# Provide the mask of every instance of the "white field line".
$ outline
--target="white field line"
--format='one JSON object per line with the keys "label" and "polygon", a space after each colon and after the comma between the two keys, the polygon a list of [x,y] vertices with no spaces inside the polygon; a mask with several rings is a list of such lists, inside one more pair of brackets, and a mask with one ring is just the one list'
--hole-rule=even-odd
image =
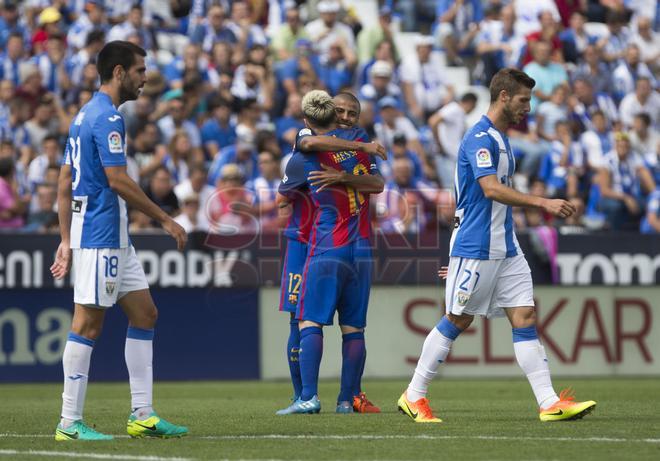
{"label": "white field line", "polygon": [[[591,437],[527,437],[505,436],[471,435],[434,435],[430,434],[410,435],[403,435],[399,434],[393,435],[364,434],[348,435],[297,435],[277,434],[239,435],[197,436],[188,436],[187,439],[214,440],[297,440],[301,439],[312,440],[475,440],[498,441],[544,441],[567,442],[593,442],[616,443],[637,443],[660,444],[660,438],[635,438]],[[26,434],[0,433],[0,439],[23,438],[52,438],[54,435],[42,434]],[[115,435],[114,438],[128,438],[128,435]],[[174,460],[174,458],[162,458]]]}
{"label": "white field line", "polygon": [[88,453],[84,453],[65,451],[28,450],[0,449],[0,456],[31,456],[54,457],[79,458],[90,459],[116,460],[137,461],[193,461],[192,458],[169,457],[149,456],[126,455],[120,454]]}

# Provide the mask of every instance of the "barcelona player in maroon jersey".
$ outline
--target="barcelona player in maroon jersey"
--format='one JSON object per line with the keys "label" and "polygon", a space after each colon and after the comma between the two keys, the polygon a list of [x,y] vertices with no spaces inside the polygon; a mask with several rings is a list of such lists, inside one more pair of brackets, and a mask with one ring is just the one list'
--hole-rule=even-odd
{"label": "barcelona player in maroon jersey", "polygon": [[[302,176],[300,188],[289,187],[293,182],[285,180],[282,188],[286,196],[280,194],[278,198],[281,207],[289,205],[289,219],[284,232],[287,242],[281,280],[280,311],[291,312],[289,335],[287,345],[287,359],[294,391],[294,402],[299,398],[302,387],[298,357],[300,340],[298,322],[294,315],[300,293],[300,288],[313,216],[316,209],[310,197],[306,182]],[[365,143],[346,140],[337,137],[311,135],[311,130],[303,129],[294,146],[294,154],[286,167],[285,178],[292,175],[293,170],[302,168],[303,156],[301,152],[359,150],[385,158],[386,154],[385,148],[376,143]],[[339,93],[334,99],[338,127],[350,128],[357,123],[360,111],[359,101],[351,93]],[[366,353],[363,337],[361,341],[363,351],[353,405],[356,412],[379,412],[379,409],[372,404],[361,391],[360,380],[364,367]],[[361,340],[344,337],[344,361],[347,362],[347,352],[355,348],[355,343]],[[291,408],[286,408],[277,412],[279,414],[289,414]]]}
{"label": "barcelona player in maroon jersey", "polygon": [[[361,346],[345,352],[342,374],[342,384],[337,407],[338,412],[353,412],[353,399],[363,364],[364,352],[363,330],[365,326],[371,275],[371,260],[369,211],[369,194],[382,192],[383,182],[370,155],[360,150],[347,150],[339,152],[326,151],[304,156],[304,161],[288,167],[280,191],[284,193],[307,185],[317,210],[310,236],[307,260],[303,272],[296,316],[300,322],[300,368],[303,387],[301,395],[288,410],[279,414],[300,413],[317,413],[320,409],[317,388],[318,374],[322,352],[322,326],[331,325],[336,308],[344,339],[356,339]],[[328,94],[321,91],[312,91],[303,98],[303,111],[308,129],[301,131],[300,135],[323,134],[352,141],[366,141],[366,133],[360,129],[348,130],[336,129],[334,105]]]}

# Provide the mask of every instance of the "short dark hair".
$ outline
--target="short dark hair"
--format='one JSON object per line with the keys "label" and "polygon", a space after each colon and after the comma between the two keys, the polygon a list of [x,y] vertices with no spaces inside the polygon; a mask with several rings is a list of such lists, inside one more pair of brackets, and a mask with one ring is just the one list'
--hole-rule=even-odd
{"label": "short dark hair", "polygon": [[42,140],[42,144],[43,144],[49,141],[53,141],[59,144],[59,138],[57,135],[51,134],[47,134]]}
{"label": "short dark hair", "polygon": [[651,118],[649,114],[645,112],[641,112],[634,115],[634,118],[639,118],[647,127],[650,126],[651,122]]}
{"label": "short dark hair", "polygon": [[341,98],[343,99],[347,99],[356,104],[357,104],[359,109],[361,109],[361,104],[359,100],[353,93],[346,91],[342,91],[338,93],[337,93],[335,97]]}
{"label": "short dark hair", "polygon": [[104,42],[105,40],[105,32],[101,29],[96,28],[98,29],[94,29],[88,33],[85,42],[85,46],[90,46],[93,44],[97,42]]}
{"label": "short dark hair", "polygon": [[106,83],[112,79],[113,72],[114,68],[118,65],[122,66],[126,71],[136,63],[135,55],[145,57],[146,53],[144,49],[130,42],[122,41],[113,41],[106,44],[100,52],[98,56],[97,69],[102,83]]}
{"label": "short dark hair", "polygon": [[498,71],[493,77],[489,87],[491,99],[491,103],[497,100],[501,91],[506,91],[511,96],[517,94],[521,86],[531,89],[535,86],[536,83],[534,79],[530,77],[525,73],[519,70],[511,68],[505,68]]}
{"label": "short dark hair", "polygon": [[469,92],[467,93],[466,93],[460,98],[460,102],[470,102],[476,104],[478,100],[477,96],[475,93]]}
{"label": "short dark hair", "polygon": [[5,158],[0,158],[0,177],[5,178],[9,177],[13,172],[14,170],[14,161],[11,157],[7,157]]}

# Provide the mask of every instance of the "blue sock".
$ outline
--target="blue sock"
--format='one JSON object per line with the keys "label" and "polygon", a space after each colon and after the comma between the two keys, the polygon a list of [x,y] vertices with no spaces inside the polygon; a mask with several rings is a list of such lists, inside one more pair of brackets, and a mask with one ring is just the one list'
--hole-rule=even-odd
{"label": "blue sock", "polygon": [[359,374],[358,379],[356,386],[357,392],[355,395],[359,395],[362,391],[361,384],[361,380],[363,376],[365,364],[366,362],[366,345],[365,343],[364,353],[363,351],[362,361]]}
{"label": "blue sock", "polygon": [[287,347],[287,359],[289,367],[291,379],[294,391],[295,398],[300,397],[302,390],[302,382],[301,378],[299,357],[300,339],[299,323],[297,319],[293,318],[290,321],[290,332]]}
{"label": "blue sock", "polygon": [[318,394],[318,378],[323,349],[323,335],[322,328],[318,327],[308,327],[300,330],[300,345],[299,360],[302,383],[301,399],[305,401],[309,400],[314,396]]}
{"label": "blue sock", "polygon": [[338,402],[349,401],[352,405],[353,396],[357,394],[358,385],[363,365],[363,358],[365,355],[365,341],[363,332],[354,332],[342,336],[342,362],[341,385]]}

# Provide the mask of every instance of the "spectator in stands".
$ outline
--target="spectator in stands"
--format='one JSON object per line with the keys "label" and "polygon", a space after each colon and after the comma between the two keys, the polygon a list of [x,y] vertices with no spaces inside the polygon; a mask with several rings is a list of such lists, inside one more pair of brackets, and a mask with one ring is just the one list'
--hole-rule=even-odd
{"label": "spectator in stands", "polygon": [[655,189],[650,195],[647,202],[645,215],[641,221],[640,230],[642,234],[660,234],[660,189]]}
{"label": "spectator in stands", "polygon": [[148,122],[138,128],[135,137],[129,145],[127,151],[127,156],[135,160],[140,171],[139,175],[143,179],[150,175],[152,162],[157,150],[165,150],[164,146],[159,144],[160,135],[156,124],[152,122]]}
{"label": "spectator in stands", "polygon": [[40,154],[30,162],[28,170],[28,180],[32,191],[35,191],[37,185],[43,183],[47,169],[51,166],[58,166],[61,161],[61,149],[57,135],[50,134],[45,136],[41,142]]}
{"label": "spectator in stands", "polygon": [[29,201],[29,197],[19,197],[16,180],[14,176],[15,169],[13,158],[4,157],[0,159],[0,230],[5,229],[17,229],[23,226],[24,221],[23,216],[27,208]]}
{"label": "spectator in stands", "polygon": [[289,95],[283,116],[276,119],[275,123],[276,133],[281,153],[286,154],[290,153],[295,142],[298,132],[305,127],[302,111],[302,97],[298,94],[294,93]]}
{"label": "spectator in stands", "polygon": [[515,33],[515,13],[512,5],[508,5],[501,8],[497,5],[491,5],[486,13],[486,19],[480,24],[480,32],[476,39],[476,52],[480,56],[484,66],[484,85],[488,86],[492,77],[503,67],[516,67],[525,41]]}
{"label": "spectator in stands", "polygon": [[372,60],[376,53],[376,49],[383,43],[388,43],[392,52],[392,56],[395,61],[398,57],[392,29],[392,11],[390,6],[385,5],[379,8],[378,17],[378,22],[370,27],[362,29],[357,38],[358,61],[362,66]]}
{"label": "spectator in stands", "polygon": [[578,185],[582,170],[582,157],[578,143],[572,141],[569,122],[564,119],[556,121],[553,130],[556,134],[554,138],[550,152],[543,159],[538,176],[545,185],[546,197],[577,200],[579,195]]}
{"label": "spectator in stands", "polygon": [[343,38],[347,47],[353,50],[355,49],[355,40],[353,32],[349,26],[338,21],[338,14],[341,8],[339,1],[335,0],[321,0],[317,5],[317,9],[320,17],[317,19],[308,23],[305,27],[307,33],[319,52],[320,56],[327,56],[331,46],[339,39]]}
{"label": "spectator in stands", "polygon": [[375,124],[374,129],[379,143],[381,144],[389,151],[393,150],[393,141],[395,136],[399,134],[404,135],[407,142],[406,148],[415,153],[422,163],[423,167],[424,177],[435,180],[437,176],[435,167],[427,156],[419,140],[419,133],[412,122],[406,116],[401,113],[399,103],[392,97],[387,96],[379,101],[378,106],[381,121]]}
{"label": "spectator in stands", "polygon": [[600,58],[600,50],[594,45],[587,45],[583,54],[583,59],[577,67],[573,74],[573,78],[580,78],[590,82],[593,86],[594,92],[599,93],[611,94],[612,88],[612,81],[611,72],[608,66]]}
{"label": "spectator in stands", "polygon": [[0,141],[14,138],[13,137],[13,133],[11,120],[10,105],[14,98],[15,88],[11,80],[0,80]]}
{"label": "spectator in stands", "polygon": [[178,56],[165,67],[163,73],[170,87],[174,89],[183,88],[184,82],[184,77],[189,74],[199,74],[204,84],[206,89],[216,86],[219,82],[217,71],[210,66],[207,59],[202,53],[198,45],[192,44],[188,44],[184,49],[182,56]]}
{"label": "spectator in stands", "polygon": [[57,198],[57,189],[55,184],[45,183],[41,183],[36,188],[35,192],[37,203],[37,208],[28,214],[26,226],[22,230],[26,232],[45,232],[50,230],[54,230],[58,228],[58,215],[54,208]]}
{"label": "spectator in stands", "polygon": [[602,51],[602,57],[613,69],[619,60],[622,60],[624,57],[631,38],[630,33],[626,25],[628,21],[625,12],[612,10],[608,10],[606,17],[606,21],[608,33],[597,42],[598,49]]}
{"label": "spectator in stands", "polygon": [[209,168],[208,183],[212,185],[216,184],[221,172],[226,165],[230,164],[239,169],[242,177],[250,180],[258,177],[257,152],[255,149],[255,135],[248,131],[240,129],[237,133],[237,142],[220,150],[215,156],[212,163]]}
{"label": "spectator in stands", "polygon": [[[178,200],[173,191],[172,177],[169,171],[164,165],[160,165],[155,169],[150,178],[145,193],[149,199],[155,203],[170,216],[175,216],[179,210]],[[152,225],[157,226],[156,222],[152,220]]]}
{"label": "spectator in stands", "polygon": [[585,156],[586,164],[593,170],[604,166],[605,159],[605,155],[613,149],[614,145],[614,136],[612,131],[608,125],[608,121],[603,111],[597,110],[592,113],[591,123],[592,121],[592,128],[581,135],[580,140]]}
{"label": "spectator in stands", "polygon": [[452,101],[443,107],[429,118],[428,123],[431,129],[438,148],[438,154],[435,158],[435,163],[441,187],[448,188],[453,188],[454,176],[459,147],[466,129],[466,117],[475,109],[477,102],[477,96],[473,93],[468,92],[463,95],[458,102]]}
{"label": "spectator in stands", "polygon": [[229,26],[224,9],[222,5],[216,4],[209,8],[207,16],[194,30],[192,34],[192,41],[194,44],[201,45],[202,50],[207,53],[210,53],[215,43],[220,42],[224,42],[234,44],[238,44],[238,39],[233,31]]}
{"label": "spectator in stands", "polygon": [[162,158],[162,165],[167,168],[175,185],[180,183],[188,179],[189,173],[188,163],[192,152],[190,138],[187,132],[181,129],[177,129],[169,142],[166,153]]}
{"label": "spectator in stands", "polygon": [[259,176],[252,181],[248,182],[246,186],[253,194],[261,231],[276,231],[281,224],[278,215],[278,206],[276,202],[277,191],[280,183],[281,172],[279,159],[276,155],[268,151],[261,151],[258,157],[258,162]]}
{"label": "spectator in stands", "polygon": [[614,70],[613,74],[614,96],[616,101],[619,102],[627,95],[635,91],[637,80],[641,78],[647,78],[651,83],[652,88],[657,88],[657,81],[647,65],[640,61],[640,54],[638,46],[633,44],[626,48],[625,58]]}
{"label": "spectator in stands", "polygon": [[67,43],[75,49],[80,50],[86,45],[88,34],[95,29],[106,32],[108,28],[105,19],[105,14],[103,4],[103,0],[85,0],[85,4],[84,11],[71,26],[67,36]]}
{"label": "spectator in stands", "polygon": [[36,150],[42,145],[44,138],[50,135],[59,135],[60,122],[57,116],[54,106],[55,100],[52,94],[46,94],[42,99],[36,109],[33,117],[25,123],[25,129],[27,130],[32,148]]}
{"label": "spectator in stands", "polygon": [[231,92],[234,98],[242,100],[253,99],[255,98],[264,111],[268,111],[272,108],[273,102],[274,83],[270,75],[264,67],[251,63],[247,63],[238,67],[235,72]]}
{"label": "spectator in stands", "polygon": [[1,48],[3,51],[0,55],[0,80],[10,80],[16,88],[21,84],[20,71],[21,64],[27,61],[25,55],[25,51],[23,35],[19,32],[15,31],[8,36],[6,47]]}
{"label": "spectator in stands", "polygon": [[577,10],[570,15],[570,26],[562,31],[558,36],[561,42],[563,53],[563,58],[565,62],[578,63],[581,59],[588,45],[597,43],[598,37],[589,34],[585,29],[585,23],[588,21],[586,15],[583,11]]}
{"label": "spectator in stands", "polygon": [[262,45],[264,46],[268,44],[268,39],[263,29],[260,25],[253,23],[251,11],[251,2],[243,0],[234,0],[231,5],[230,20],[226,26],[233,31],[239,43],[244,44],[242,48],[249,49],[255,45]]}
{"label": "spectator in stands", "polygon": [[628,135],[619,131],[615,136],[615,149],[606,154],[603,166],[599,169],[593,183],[599,188],[600,198],[598,204],[598,209],[605,214],[608,223],[611,229],[618,230],[625,228],[636,227],[642,208],[642,194],[652,192],[655,188],[655,183],[649,171],[644,165],[641,158],[632,152]]}
{"label": "spectator in stands", "polygon": [[339,38],[336,42],[331,45],[327,54],[321,60],[320,74],[319,77],[325,87],[330,94],[336,94],[343,89],[351,86],[356,65],[357,65],[357,58],[354,51],[348,47],[343,39]]}
{"label": "spectator in stands", "polygon": [[392,180],[388,181],[383,192],[376,196],[376,205],[378,224],[379,228],[385,233],[417,233],[425,227],[426,223],[421,194],[415,187],[416,182],[413,178],[413,164],[408,158],[398,158],[393,160],[392,171]]}
{"label": "spectator in stands", "polygon": [[566,84],[568,80],[567,74],[563,66],[557,63],[551,62],[551,48],[550,44],[544,41],[540,41],[535,44],[533,51],[534,61],[526,65],[523,70],[537,82],[532,92],[531,109],[531,114],[535,113],[537,108],[540,103],[548,100],[553,89],[558,85]]}
{"label": "spectator in stands", "polygon": [[651,172],[657,185],[660,185],[660,133],[656,130],[650,128],[651,120],[647,113],[637,113],[634,118],[632,130],[629,134],[633,151],[642,156],[647,167]]}
{"label": "spectator in stands", "polygon": [[196,222],[200,226],[208,228],[208,220],[206,210],[207,204],[214,192],[215,188],[207,183],[207,172],[203,164],[190,166],[189,177],[174,187],[174,192],[178,199],[179,203],[183,204],[185,197],[193,195],[198,198],[200,205]]}
{"label": "spectator in stands", "polygon": [[143,6],[139,3],[135,2],[130,5],[130,9],[124,21],[115,25],[109,30],[107,40],[108,42],[116,40],[126,40],[133,35],[138,35],[142,46],[145,50],[149,50],[153,49],[154,45],[151,32],[144,24],[143,19]]}
{"label": "spectator in stands", "polygon": [[5,50],[7,46],[10,36],[14,33],[19,34],[23,40],[27,41],[30,34],[28,29],[20,16],[18,8],[20,2],[16,0],[4,0],[2,7],[2,13],[0,17],[0,49]]}
{"label": "spectator in stands", "polygon": [[435,32],[437,43],[443,47],[447,56],[447,64],[451,66],[462,65],[460,54],[472,48],[474,39],[479,31],[479,24],[484,17],[481,0],[438,0],[436,8],[436,17],[437,25]]}
{"label": "spectator in stands", "polygon": [[312,43],[304,38],[296,42],[295,50],[296,52],[295,56],[282,62],[278,68],[277,77],[287,96],[293,93],[299,93],[304,94],[298,89],[297,80],[301,75],[305,75],[317,80],[320,72],[320,64],[318,56],[313,52]]}
{"label": "spectator in stands", "polygon": [[601,110],[611,122],[616,122],[620,119],[617,107],[612,98],[607,93],[601,92],[594,93],[594,89],[591,81],[584,77],[579,77],[573,81],[573,94],[568,97],[568,103],[571,110],[571,115],[572,119],[578,122],[583,131],[593,129],[591,118],[593,113],[597,110]]}
{"label": "spectator in stands", "polygon": [[523,1],[518,0],[513,3],[515,10],[515,14],[517,19],[516,24],[516,33],[524,37],[532,33],[537,32],[541,29],[540,16],[545,11],[551,12],[554,21],[559,22],[561,18],[554,0],[545,0]]}
{"label": "spectator in stands", "polygon": [[550,142],[557,140],[558,138],[555,132],[555,127],[557,122],[567,120],[569,112],[567,104],[567,97],[568,87],[560,84],[553,89],[549,99],[538,106],[535,119],[537,127],[537,132],[540,138]]}
{"label": "spectator in stands", "polygon": [[380,100],[386,97],[394,98],[398,105],[403,102],[403,97],[400,88],[392,81],[393,75],[393,69],[392,64],[386,61],[376,61],[371,67],[369,73],[370,77],[369,82],[362,86],[359,91],[358,95],[361,105],[360,124],[367,127],[372,126],[376,118],[377,106]]}
{"label": "spectator in stands", "polygon": [[285,23],[281,25],[274,33],[270,46],[273,53],[273,57],[278,61],[284,61],[295,56],[297,41],[303,39],[308,40],[309,37],[300,18],[300,14],[296,4],[292,3],[286,10],[285,15]]}
{"label": "spectator in stands", "polygon": [[371,70],[374,64],[378,61],[384,61],[390,64],[393,71],[391,80],[393,83],[398,82],[397,59],[395,59],[394,45],[385,39],[376,46],[375,52],[370,60],[362,64],[357,76],[356,88],[360,89],[365,84],[369,83]]}
{"label": "spectator in stands", "polygon": [[536,44],[541,41],[550,44],[551,50],[550,55],[553,62],[563,62],[562,47],[562,43],[559,34],[559,24],[555,19],[552,12],[548,10],[539,11],[539,16],[540,30],[530,33],[525,36],[526,44],[526,49],[522,59],[522,66],[524,67],[533,60],[533,54]]}
{"label": "spectator in stands", "polygon": [[[105,43],[105,35],[103,31],[99,30],[93,30],[86,36],[86,40],[83,47],[67,59],[66,66],[67,72],[70,77],[72,84],[79,87],[83,85],[85,70],[87,65],[94,62],[96,57]],[[94,83],[96,84],[97,73],[94,65]]]}
{"label": "spectator in stands", "polygon": [[628,128],[632,127],[635,115],[642,113],[646,113],[650,117],[652,129],[658,129],[660,126],[660,94],[656,91],[654,91],[650,79],[645,77],[641,77],[637,79],[635,86],[635,91],[624,97],[620,105],[620,110],[621,120],[624,126]]}
{"label": "spectator in stands", "polygon": [[223,234],[235,234],[249,232],[255,232],[258,228],[258,222],[254,215],[253,198],[247,189],[243,186],[244,178],[239,167],[235,164],[230,163],[223,166],[216,184],[216,189],[207,206],[210,228],[211,232]]}
{"label": "spectator in stands", "polygon": [[207,232],[208,230],[208,221],[200,221],[199,217],[201,209],[200,199],[198,195],[194,193],[190,193],[180,199],[181,207],[181,213],[174,218],[174,221],[181,225],[187,233],[196,232],[194,231]]}
{"label": "spectator in stands", "polygon": [[236,139],[235,123],[231,119],[231,103],[218,95],[214,95],[209,101],[209,110],[211,117],[202,125],[201,132],[202,139],[206,153],[211,156],[221,149],[234,143]]}
{"label": "spectator in stands", "polygon": [[[169,143],[176,131],[182,129],[188,133],[192,147],[196,149],[201,149],[201,135],[197,126],[193,121],[186,119],[184,103],[182,90],[171,90],[164,98],[167,108],[167,115],[159,119],[157,123],[159,129],[164,143]],[[197,158],[199,155],[193,155],[193,158]]]}
{"label": "spectator in stands", "polygon": [[401,84],[408,111],[418,124],[423,124],[431,114],[453,99],[454,94],[452,85],[447,81],[443,71],[443,66],[439,56],[432,53],[434,39],[430,36],[420,36],[416,42],[416,54],[404,58],[400,66],[400,72]]}
{"label": "spectator in stands", "polygon": [[407,159],[411,162],[412,168],[412,176],[414,180],[421,180],[423,177],[423,170],[421,162],[417,154],[407,148],[407,139],[403,133],[398,133],[393,137],[392,144],[392,149],[388,152],[388,156],[387,160],[383,160],[377,157],[377,162],[379,170],[384,179],[388,181],[393,179],[393,164],[396,159],[403,158]]}
{"label": "spectator in stands", "polygon": [[[233,49],[231,44],[227,42],[216,42],[213,46],[210,58],[211,60],[210,67],[216,71],[220,76],[225,75],[229,75],[231,78],[236,63],[234,57]],[[240,58],[237,54],[236,62]],[[222,80],[221,76],[219,80]]]}
{"label": "spectator in stands", "polygon": [[637,33],[631,38],[631,43],[637,45],[640,51],[640,59],[648,66],[651,71],[657,75],[660,70],[660,34],[653,30],[650,17],[644,16],[640,16],[637,20]]}
{"label": "spectator in stands", "polygon": [[67,72],[65,56],[66,56],[66,46],[64,42],[64,36],[58,33],[56,34],[51,34],[46,43],[44,52],[34,57],[33,60],[39,69],[42,77],[42,85],[47,91],[51,92],[59,97],[63,96],[63,92],[71,87],[71,83],[70,78]]}

